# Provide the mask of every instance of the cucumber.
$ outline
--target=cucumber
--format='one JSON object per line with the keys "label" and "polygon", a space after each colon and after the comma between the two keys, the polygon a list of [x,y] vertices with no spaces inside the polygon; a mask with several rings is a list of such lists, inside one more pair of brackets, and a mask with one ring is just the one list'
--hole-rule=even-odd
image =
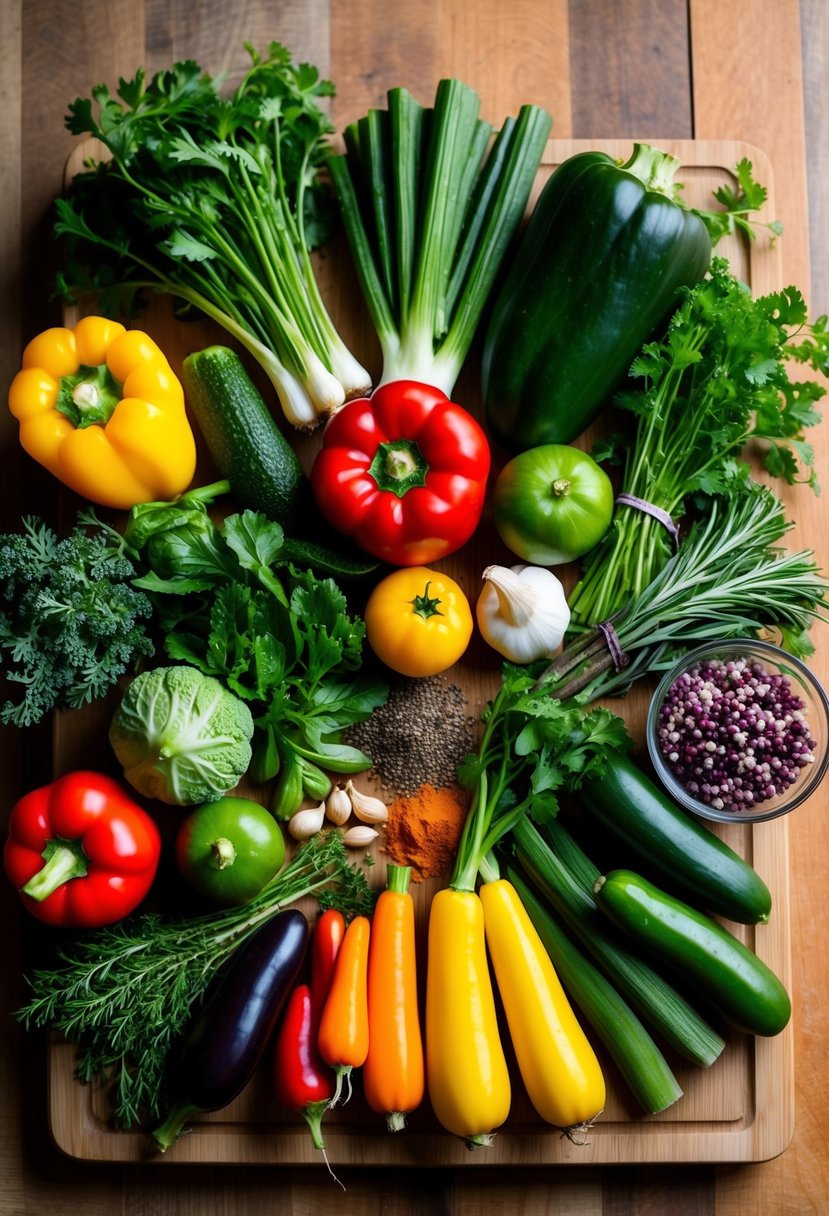
{"label": "cucumber", "polygon": [[791,1002],[785,987],[771,969],[721,924],[658,888],[639,875],[627,870],[614,870],[598,879],[594,887],[596,903],[612,922],[640,946],[669,966],[702,993],[729,1024],[746,1033],[768,1037],[780,1034],[791,1017]]}
{"label": "cucumber", "polygon": [[263,513],[270,519],[284,524],[293,522],[298,516],[305,478],[298,456],[277,424],[237,354],[225,346],[211,346],[187,356],[182,364],[182,380],[188,408],[200,431],[218,473],[230,482],[233,495],[240,505]]}
{"label": "cucumber", "polygon": [[616,753],[609,756],[600,776],[586,779],[579,792],[579,800],[589,819],[623,847],[646,876],[664,884],[672,892],[710,912],[746,925],[768,922],[772,904],[770,891],[755,870],[722,840],[679,807],[626,756]]}

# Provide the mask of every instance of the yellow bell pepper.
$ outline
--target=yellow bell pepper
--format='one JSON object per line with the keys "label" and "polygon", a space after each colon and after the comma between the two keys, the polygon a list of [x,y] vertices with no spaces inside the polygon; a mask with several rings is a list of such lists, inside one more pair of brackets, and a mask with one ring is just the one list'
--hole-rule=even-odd
{"label": "yellow bell pepper", "polygon": [[185,411],[183,388],[157,345],[145,333],[98,316],[83,317],[73,329],[62,327],[49,328],[31,340],[23,352],[22,366],[9,387],[9,408],[20,424],[20,442],[25,451],[76,493],[99,505],[126,510],[138,503],[173,498],[188,488],[195,471],[196,445]]}

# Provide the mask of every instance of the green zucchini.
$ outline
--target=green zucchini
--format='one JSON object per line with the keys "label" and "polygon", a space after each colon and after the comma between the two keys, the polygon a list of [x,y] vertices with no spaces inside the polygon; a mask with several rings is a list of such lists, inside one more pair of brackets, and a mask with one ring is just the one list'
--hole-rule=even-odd
{"label": "green zucchini", "polygon": [[783,983],[762,960],[722,925],[628,870],[614,870],[598,879],[594,887],[596,902],[602,912],[634,941],[679,974],[709,1001],[729,1024],[746,1033],[768,1037],[780,1034],[791,1017],[791,1001]]}
{"label": "green zucchini", "polygon": [[292,523],[297,519],[303,499],[305,478],[301,463],[289,441],[280,429],[237,354],[225,346],[212,346],[186,356],[182,366],[182,380],[188,409],[200,431],[218,473],[230,482],[233,496],[240,505],[263,513],[270,519],[283,524]]}
{"label": "green zucchini", "polygon": [[773,905],[769,889],[756,871],[721,839],[675,804],[629,757],[616,753],[609,755],[601,775],[584,780],[577,797],[591,823],[612,837],[643,872],[686,900],[722,917],[745,924],[766,923]]}
{"label": "green zucchini", "polygon": [[[567,929],[649,1028],[684,1058],[701,1067],[710,1067],[726,1046],[724,1040],[672,985],[623,941],[597,910],[592,886],[601,874],[555,819],[545,825],[546,840],[529,820],[521,819],[511,834],[514,856],[533,885]],[[567,842],[568,859],[564,860],[563,836]],[[548,842],[555,831],[555,850]]]}
{"label": "green zucchini", "polygon": [[589,151],[569,158],[552,174],[541,193],[494,305],[483,345],[482,380],[488,428],[496,440],[513,453],[546,444],[568,444],[585,429],[602,407],[606,406],[641,349],[679,305],[680,288],[700,282],[710,263],[711,243],[703,221],[676,201],[673,177],[679,163],[674,157],[644,144],[636,144],[632,158],[623,166],[603,152]]}

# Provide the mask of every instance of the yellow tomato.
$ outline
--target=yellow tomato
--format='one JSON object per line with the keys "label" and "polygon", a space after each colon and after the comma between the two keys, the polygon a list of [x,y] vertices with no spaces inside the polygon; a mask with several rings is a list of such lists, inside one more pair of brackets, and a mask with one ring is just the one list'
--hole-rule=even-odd
{"label": "yellow tomato", "polygon": [[435,675],[453,665],[466,650],[472,634],[473,620],[468,600],[456,582],[442,573],[423,567],[409,567],[396,570],[378,583],[368,601],[365,613],[366,633],[370,645],[382,662],[400,674],[416,677]]}

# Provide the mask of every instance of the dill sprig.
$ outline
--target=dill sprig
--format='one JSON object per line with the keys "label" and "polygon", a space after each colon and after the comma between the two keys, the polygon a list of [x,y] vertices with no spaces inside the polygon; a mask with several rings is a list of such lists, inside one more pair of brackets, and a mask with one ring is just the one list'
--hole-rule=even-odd
{"label": "dill sprig", "polygon": [[56,966],[34,970],[27,978],[32,999],[15,1014],[27,1027],[49,1027],[79,1046],[77,1075],[84,1083],[100,1077],[112,1083],[114,1122],[126,1128],[160,1116],[163,1107],[165,1067],[169,1051],[184,1030],[197,1003],[203,997],[218,969],[256,928],[301,897],[314,894],[322,906],[336,906],[347,915],[369,911],[374,898],[363,872],[349,863],[341,835],[333,830],[319,833],[301,847],[291,861],[253,900],[242,906],[190,918],[168,918],[150,912],[79,937],[58,949]]}

